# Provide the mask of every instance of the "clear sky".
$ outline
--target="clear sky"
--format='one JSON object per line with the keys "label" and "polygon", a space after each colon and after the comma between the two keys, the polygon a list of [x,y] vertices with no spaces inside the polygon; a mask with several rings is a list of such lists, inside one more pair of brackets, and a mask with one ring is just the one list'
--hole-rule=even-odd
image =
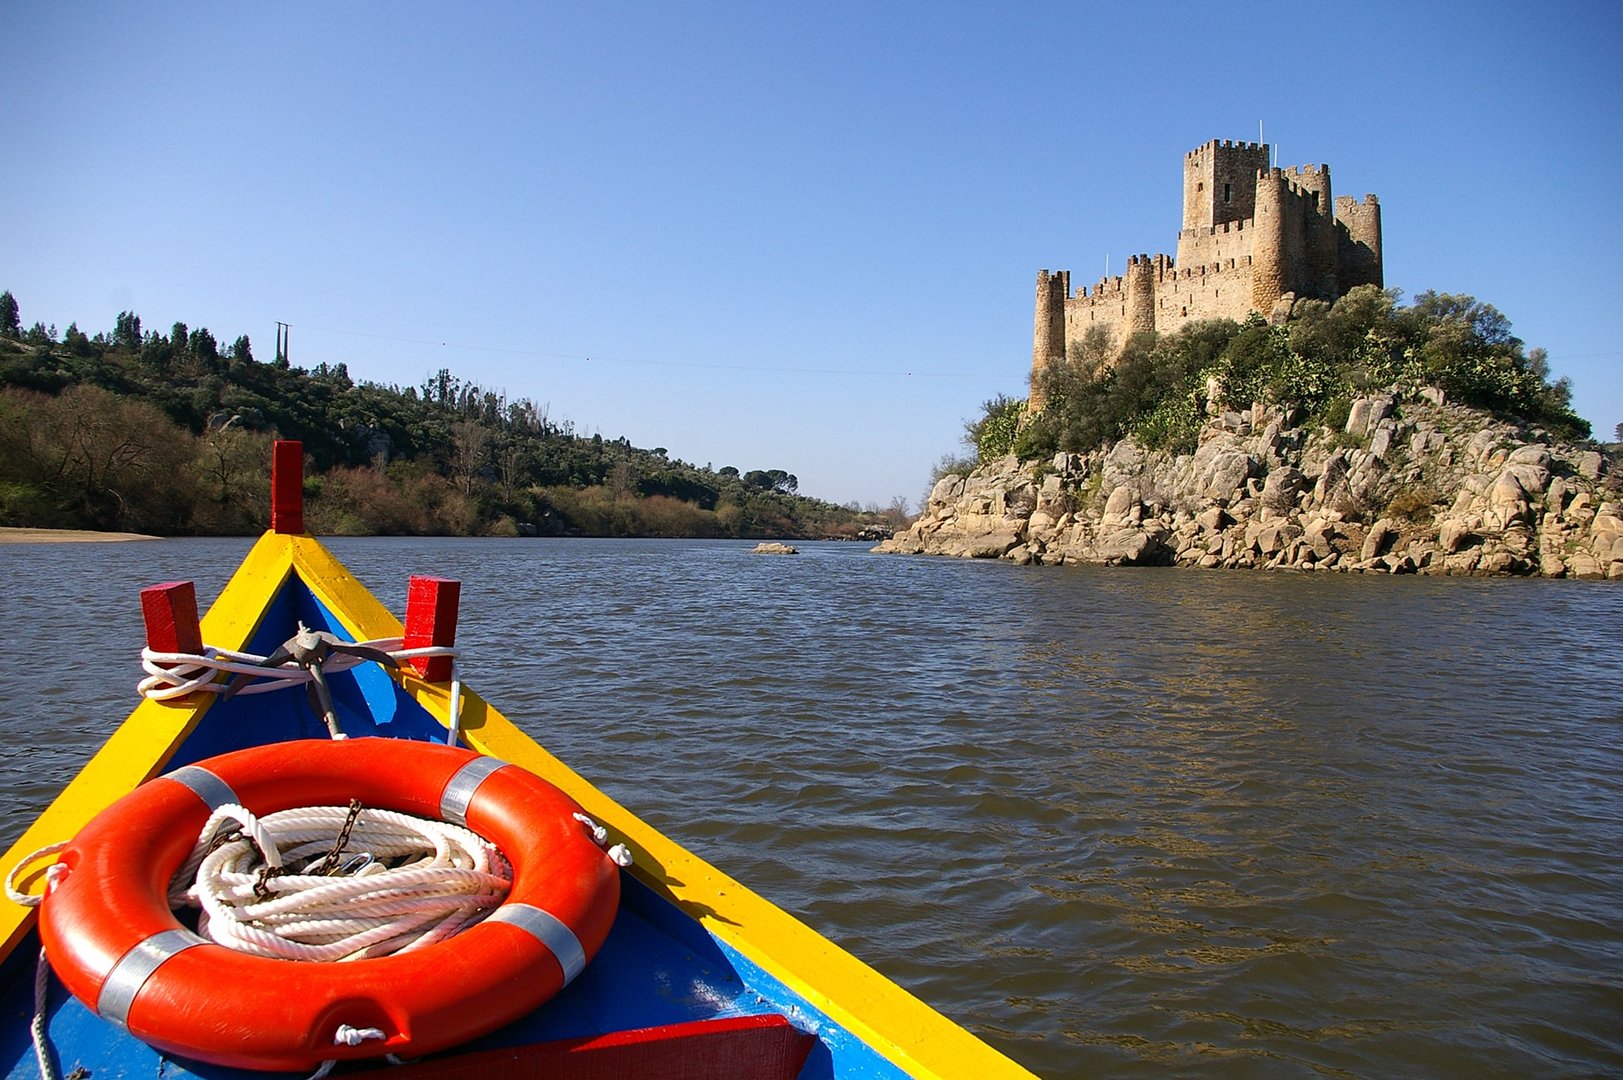
{"label": "clear sky", "polygon": [[1623,418],[1623,5],[1615,3],[1095,4],[914,3],[118,4],[0,0],[0,286],[17,296],[23,321],[108,331],[125,308],[156,330],[182,320],[227,342],[248,333],[260,360],[273,356],[277,321],[290,323],[293,363],[345,362],[354,377],[414,386],[438,368],[546,406],[553,418],[701,465],[789,470],[806,493],[843,503],[919,502],[932,467],[989,397],[1027,393],[1036,270],[1069,268],[1078,284],[1121,271],[1129,254],[1176,250],[1183,153],[1214,137],[1274,142],[1281,164],[1329,163],[1336,194],[1379,195],[1388,286],[1470,293],[1493,304],[1575,384],[1575,406],[1605,439]]}

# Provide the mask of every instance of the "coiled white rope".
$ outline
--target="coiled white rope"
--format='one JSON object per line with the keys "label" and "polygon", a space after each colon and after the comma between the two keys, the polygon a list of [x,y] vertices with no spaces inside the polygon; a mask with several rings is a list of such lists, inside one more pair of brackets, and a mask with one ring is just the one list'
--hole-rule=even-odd
{"label": "coiled white rope", "polygon": [[[137,690],[146,697],[165,700],[183,696],[199,690],[218,693],[227,690],[228,682],[216,680],[216,672],[259,676],[262,681],[249,684],[237,692],[245,694],[262,693],[301,685],[311,680],[311,675],[291,660],[279,667],[269,668],[262,666],[267,656],[204,645],[203,653],[160,652],[144,646],[141,653],[142,667],[149,674],[138,683]],[[397,661],[434,657],[457,657],[460,651],[450,646],[428,646],[410,649],[402,648],[403,639],[396,636],[353,643],[386,652]],[[323,661],[323,669],[327,674],[347,670],[368,661],[364,658],[343,652],[334,652]]]}
{"label": "coiled white rope", "polygon": [[[512,868],[497,847],[466,828],[392,811],[364,808],[354,801],[349,807],[300,807],[259,817],[237,804],[222,805],[208,819],[189,858],[171,881],[170,903],[201,908],[197,932],[224,946],[257,955],[291,960],[340,962],[415,950],[445,939],[481,919],[501,903],[511,888]],[[332,1045],[352,1047],[388,1037],[384,1030],[339,1024]],[[327,1077],[337,1061],[325,1060],[309,1080]],[[228,821],[238,826],[220,842],[216,837]]]}
{"label": "coiled white rope", "polygon": [[[296,808],[260,817],[235,804],[222,806],[210,817],[189,860],[176,875],[170,897],[172,906],[187,904],[201,909],[198,933],[225,946],[262,956],[308,961],[344,961],[414,950],[448,938],[498,906],[509,892],[513,870],[496,847],[466,828],[386,810],[337,806]],[[236,825],[222,844],[214,837],[229,821]]]}
{"label": "coiled white rope", "polygon": [[[143,646],[140,663],[148,675],[137,684],[139,694],[157,700],[171,700],[197,691],[225,693],[230,681],[218,679],[219,673],[256,676],[258,680],[235,691],[242,694],[264,693],[304,685],[312,680],[312,674],[291,659],[278,667],[262,666],[268,656],[205,645],[202,653],[162,652]],[[459,650],[451,646],[428,646],[404,649],[402,637],[365,640],[354,645],[382,650],[399,662],[422,658],[448,657],[452,659],[448,709],[450,720],[447,744],[457,745],[460,725],[461,680],[458,665]],[[345,671],[370,661],[350,653],[335,650],[321,662],[325,675]]]}

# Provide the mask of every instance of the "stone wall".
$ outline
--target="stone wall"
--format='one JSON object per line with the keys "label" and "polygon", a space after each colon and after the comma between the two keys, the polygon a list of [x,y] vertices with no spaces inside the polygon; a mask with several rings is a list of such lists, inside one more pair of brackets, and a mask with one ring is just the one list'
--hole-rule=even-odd
{"label": "stone wall", "polygon": [[1180,231],[1177,242],[1176,266],[1186,269],[1210,265],[1225,265],[1237,261],[1250,262],[1252,247],[1252,238],[1248,228],[1252,221],[1249,217],[1244,221],[1229,223],[1210,229]]}
{"label": "stone wall", "polygon": [[1175,332],[1186,323],[1202,319],[1221,318],[1243,321],[1251,310],[1251,261],[1248,256],[1234,264],[1175,268],[1162,279],[1157,289],[1157,330],[1166,333]]}

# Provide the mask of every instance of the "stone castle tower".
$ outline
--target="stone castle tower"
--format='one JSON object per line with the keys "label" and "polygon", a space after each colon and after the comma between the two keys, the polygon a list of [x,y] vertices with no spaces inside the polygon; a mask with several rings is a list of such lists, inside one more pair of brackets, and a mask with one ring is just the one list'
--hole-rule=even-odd
{"label": "stone castle tower", "polygon": [[1119,351],[1137,331],[1171,332],[1192,321],[1216,318],[1245,319],[1252,311],[1282,321],[1295,298],[1307,297],[1333,301],[1360,284],[1383,285],[1380,208],[1375,196],[1333,198],[1328,165],[1283,169],[1271,166],[1269,144],[1213,140],[1185,154],[1183,174],[1183,215],[1174,258],[1163,254],[1131,256],[1124,275],[1108,277],[1072,296],[1069,271],[1039,270],[1036,291],[1031,410],[1042,409],[1039,375],[1049,363],[1079,356],[1082,339],[1096,326],[1109,332],[1112,349]]}

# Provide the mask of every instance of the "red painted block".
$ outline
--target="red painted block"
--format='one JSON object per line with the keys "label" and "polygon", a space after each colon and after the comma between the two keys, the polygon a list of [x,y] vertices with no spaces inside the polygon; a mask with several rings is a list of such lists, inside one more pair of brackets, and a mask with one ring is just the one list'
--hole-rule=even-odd
{"label": "red painted block", "polygon": [[696,1021],[557,1041],[464,1053],[386,1070],[389,1080],[484,1080],[495,1075],[511,1080],[627,1080],[634,1077],[643,1080],[795,1080],[800,1074],[817,1039],[792,1027],[782,1015],[761,1015]]}
{"label": "red painted block", "polygon": [[280,534],[299,534],[304,532],[303,509],[303,464],[302,443],[294,440],[276,440],[273,448],[271,514],[271,530]]}
{"label": "red painted block", "polygon": [[[415,575],[410,578],[404,627],[403,648],[410,649],[431,646],[454,646],[460,594],[460,581],[453,579]],[[450,657],[414,658],[411,662],[428,682],[443,682],[450,680],[452,661]]]}
{"label": "red painted block", "polygon": [[153,585],[140,591],[148,647],[157,652],[201,653],[203,647],[194,584],[189,580]]}

